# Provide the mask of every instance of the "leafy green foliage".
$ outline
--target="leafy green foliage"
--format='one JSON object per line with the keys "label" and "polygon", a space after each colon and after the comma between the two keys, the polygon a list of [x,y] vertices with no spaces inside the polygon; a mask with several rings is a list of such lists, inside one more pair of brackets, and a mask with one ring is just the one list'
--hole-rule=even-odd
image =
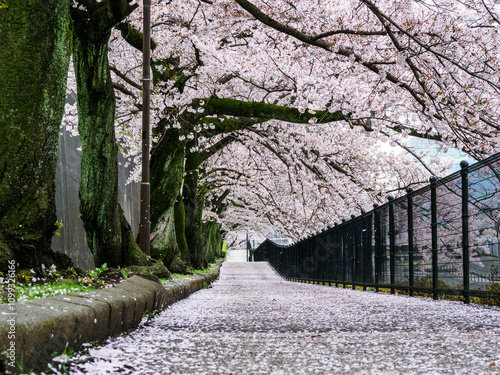
{"label": "leafy green foliage", "polygon": [[59,236],[60,236],[59,230],[64,227],[63,223],[58,221],[57,222],[56,220],[55,225],[57,228],[53,233],[54,235]]}
{"label": "leafy green foliage", "polygon": [[102,272],[108,270],[107,263],[105,263],[100,267],[98,267],[94,270],[89,271],[89,275],[94,277],[98,277]]}
{"label": "leafy green foliage", "polygon": [[[480,297],[482,298],[471,297],[471,302],[493,306],[500,306],[500,299],[498,298],[488,298]],[[486,285],[486,290],[492,292],[500,292],[500,283],[496,282],[494,282],[487,286]]]}

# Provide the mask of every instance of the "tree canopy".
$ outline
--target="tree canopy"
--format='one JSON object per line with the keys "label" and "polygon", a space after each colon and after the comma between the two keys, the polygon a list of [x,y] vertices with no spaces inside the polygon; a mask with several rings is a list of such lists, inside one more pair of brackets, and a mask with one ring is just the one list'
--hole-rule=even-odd
{"label": "tree canopy", "polygon": [[[404,147],[408,136],[426,138],[466,152],[479,159],[498,151],[499,101],[499,12],[494,0],[469,0],[451,3],[443,0],[335,0],[321,1],[174,0],[152,2],[152,134],[154,142],[151,153],[152,221],[152,251],[174,270],[182,271],[187,264],[203,264],[200,239],[222,223],[224,232],[237,228],[251,217],[263,221],[296,237],[338,220],[354,208],[361,209],[387,195],[426,181],[430,174],[440,175],[446,168],[437,162],[422,167],[381,149],[380,142]],[[109,75],[115,96],[107,94],[109,113],[114,112],[115,133],[121,152],[138,166],[141,158],[142,5],[119,1],[74,0],[73,13],[99,27],[108,19],[105,38],[100,35],[101,56],[108,55],[109,63],[100,74],[109,89]],[[68,125],[76,130],[76,111],[67,107]],[[70,88],[91,66],[70,75]],[[100,183],[91,176],[88,183],[99,189]],[[98,9],[112,9],[100,19]],[[138,167],[130,179],[138,179]]]}
{"label": "tree canopy", "polygon": [[[153,51],[152,64],[154,83],[152,101],[155,146],[152,151],[153,157],[167,141],[178,150],[214,155],[203,159],[200,186],[210,191],[210,199],[225,198],[225,202],[238,209],[251,196],[262,198],[260,182],[264,180],[283,192],[271,179],[306,182],[319,188],[328,176],[329,190],[310,190],[301,197],[305,204],[313,201],[311,193],[330,198],[329,213],[322,222],[341,217],[349,205],[361,206],[365,197],[382,197],[387,191],[427,180],[429,172],[440,174],[443,166],[430,164],[426,174],[376,147],[379,140],[403,146],[408,136],[427,138],[463,150],[479,159],[497,151],[499,116],[498,74],[499,62],[498,9],[493,1],[385,1],[352,0],[348,1],[179,1],[166,2],[153,2]],[[140,159],[140,52],[141,12],[139,8],[115,30],[110,45],[110,57],[117,100],[117,135],[126,155],[137,163]],[[269,199],[259,209],[277,212],[288,206]],[[239,176],[237,183],[227,181],[230,174]],[[312,214],[304,214],[299,220],[306,220]],[[332,204],[335,195],[340,199]],[[244,162],[252,154],[250,163]],[[179,178],[179,189],[184,180]]]}

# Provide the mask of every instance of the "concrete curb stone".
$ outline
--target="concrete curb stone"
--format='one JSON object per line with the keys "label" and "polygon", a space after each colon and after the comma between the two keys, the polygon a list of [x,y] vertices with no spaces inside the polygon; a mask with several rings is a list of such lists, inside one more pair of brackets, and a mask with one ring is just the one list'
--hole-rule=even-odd
{"label": "concrete curb stone", "polygon": [[[0,354],[11,347],[11,341],[15,343],[16,360],[20,362],[22,357],[24,372],[45,370],[54,353],[62,354],[67,346],[78,351],[83,343],[94,341],[102,341],[107,338],[135,328],[140,324],[144,314],[157,312],[203,288],[204,282],[209,284],[218,278],[222,261],[218,261],[212,272],[205,274],[197,274],[181,279],[160,283],[138,275],[134,275],[112,288],[98,290],[15,303],[15,315],[8,304],[0,304]],[[1,355],[0,373],[20,373],[19,369],[10,367],[7,356]],[[12,332],[8,319],[15,317],[15,339],[10,339],[8,334]]]}

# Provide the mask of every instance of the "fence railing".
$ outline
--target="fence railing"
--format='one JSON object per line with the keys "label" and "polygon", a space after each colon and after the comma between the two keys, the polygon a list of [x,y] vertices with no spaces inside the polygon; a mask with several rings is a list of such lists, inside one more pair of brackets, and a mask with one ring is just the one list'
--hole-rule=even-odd
{"label": "fence railing", "polygon": [[441,295],[461,295],[467,304],[471,297],[500,299],[500,153],[471,166],[463,160],[461,170],[442,179],[431,178],[430,185],[415,191],[408,190],[407,195],[396,199],[389,197],[388,202],[380,206],[375,203],[373,211],[362,213],[323,231],[287,246],[278,245],[268,239],[251,252],[254,261],[268,261],[280,275],[288,279],[355,287],[382,289],[388,289],[392,294],[399,290],[413,295],[421,293],[431,294],[435,300]]}

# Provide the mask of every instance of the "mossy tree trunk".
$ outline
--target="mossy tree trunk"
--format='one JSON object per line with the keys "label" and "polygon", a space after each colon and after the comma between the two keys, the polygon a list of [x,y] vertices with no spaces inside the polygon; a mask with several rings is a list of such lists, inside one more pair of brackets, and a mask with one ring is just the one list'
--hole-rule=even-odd
{"label": "mossy tree trunk", "polygon": [[179,132],[175,130],[166,130],[159,144],[155,146],[151,158],[151,195],[151,257],[162,260],[170,271],[176,273],[184,273],[189,272],[189,257],[185,235],[184,208],[181,193],[184,171],[184,154],[185,144],[179,141]]}
{"label": "mossy tree trunk", "polygon": [[[209,255],[210,248],[207,228],[212,222],[203,223],[203,213],[205,206],[206,195],[209,192],[203,181],[200,181],[200,166],[209,158],[235,140],[235,137],[230,134],[217,142],[209,148],[201,152],[195,152],[187,151],[185,164],[186,174],[183,186],[183,196],[185,211],[185,233],[190,254],[191,264],[196,268],[205,268],[213,259],[213,255]],[[224,126],[231,129],[237,126],[235,119],[228,119],[222,123],[214,120],[220,130]],[[248,126],[256,122],[243,119],[241,127]],[[192,145],[188,145],[186,149],[190,149]],[[227,196],[226,192],[223,199]]]}
{"label": "mossy tree trunk", "polygon": [[[229,143],[234,138],[224,138],[205,153],[189,152],[190,144],[179,140],[180,130],[174,129],[163,130],[160,143],[156,145],[152,153],[151,162],[151,218],[152,232],[151,253],[154,258],[162,260],[171,272],[182,273],[188,272],[188,266],[202,268],[207,266],[205,239],[202,226],[202,215],[205,202],[205,192],[199,191],[199,166],[208,157]],[[189,123],[194,120],[187,115],[184,122]],[[160,124],[157,131],[162,131],[164,124]],[[226,120],[229,125],[232,120]]]}
{"label": "mossy tree trunk", "polygon": [[201,233],[202,225],[202,217],[205,204],[205,197],[202,189],[199,189],[199,170],[202,160],[201,155],[197,152],[187,152],[185,161],[186,174],[183,187],[183,199],[185,211],[185,233],[190,254],[190,259],[191,263],[194,268],[204,268],[208,265],[205,256],[205,249],[203,237]]}
{"label": "mossy tree trunk", "polygon": [[215,260],[215,258],[220,258],[222,255],[222,244],[223,242],[221,228],[221,224],[215,221],[208,221],[203,223],[202,230],[204,241],[206,247],[205,252],[205,256],[207,263],[211,262]]}
{"label": "mossy tree trunk", "polygon": [[77,85],[77,99],[79,122],[79,129],[82,145],[82,175],[80,187],[80,209],[89,245],[93,253],[97,267],[105,262],[110,266],[147,265],[147,260],[134,239],[131,228],[118,201],[118,170],[117,161],[118,149],[115,137],[114,123],[115,113],[115,97],[108,60],[108,44],[112,27],[129,15],[136,6],[129,6],[127,1],[109,0],[94,4],[85,11],[73,9],[72,14],[74,22],[74,62]]}
{"label": "mossy tree trunk", "polygon": [[51,252],[51,238],[56,230],[55,195],[55,180],[59,129],[64,111],[66,84],[71,45],[69,0],[18,0],[4,2],[0,10],[0,179],[0,270],[5,269],[7,260],[15,258],[22,268],[49,265],[66,266],[72,263],[67,256]]}

